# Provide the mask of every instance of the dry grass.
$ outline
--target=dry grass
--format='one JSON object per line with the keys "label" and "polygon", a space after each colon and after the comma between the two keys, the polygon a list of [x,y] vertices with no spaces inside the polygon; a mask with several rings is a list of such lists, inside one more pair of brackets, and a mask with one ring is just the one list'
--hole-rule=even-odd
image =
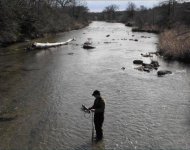
{"label": "dry grass", "polygon": [[165,56],[169,58],[176,59],[180,59],[186,61],[185,59],[189,59],[190,57],[190,29],[189,29],[185,27],[177,27],[179,28],[170,29],[172,30],[167,30],[160,34],[159,42],[159,46],[160,52],[163,56]]}

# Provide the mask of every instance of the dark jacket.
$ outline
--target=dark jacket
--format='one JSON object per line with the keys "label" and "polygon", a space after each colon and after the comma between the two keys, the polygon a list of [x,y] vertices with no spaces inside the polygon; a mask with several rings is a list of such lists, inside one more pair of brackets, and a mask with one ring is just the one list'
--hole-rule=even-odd
{"label": "dark jacket", "polygon": [[103,115],[104,114],[105,106],[105,101],[100,97],[98,98],[96,98],[93,105],[90,109],[95,109],[95,115],[102,114]]}

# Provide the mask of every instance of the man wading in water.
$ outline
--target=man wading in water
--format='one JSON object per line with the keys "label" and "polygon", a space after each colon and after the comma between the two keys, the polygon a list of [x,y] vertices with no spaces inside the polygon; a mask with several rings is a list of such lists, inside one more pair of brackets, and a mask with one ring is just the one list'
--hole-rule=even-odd
{"label": "man wading in water", "polygon": [[102,127],[104,119],[104,117],[105,103],[101,96],[100,92],[97,90],[95,90],[92,95],[93,96],[95,97],[94,105],[88,109],[90,110],[94,112],[95,112],[94,115],[94,121],[96,133],[96,140],[98,141],[102,140],[103,136],[103,132]]}

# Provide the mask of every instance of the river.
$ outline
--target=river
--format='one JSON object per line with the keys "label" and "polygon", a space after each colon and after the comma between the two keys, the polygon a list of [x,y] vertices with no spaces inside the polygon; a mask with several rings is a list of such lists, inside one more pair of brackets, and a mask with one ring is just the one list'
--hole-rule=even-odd
{"label": "river", "polygon": [[[9,109],[12,113],[16,114],[16,118],[10,121],[6,121],[0,122],[0,150],[34,150],[75,149],[79,150],[90,149],[161,149],[166,150],[181,149],[186,150],[190,149],[190,66],[176,62],[166,62],[160,57],[152,58],[160,62],[160,69],[172,70],[173,74],[162,77],[157,77],[156,70],[149,73],[136,70],[132,60],[138,59],[142,59],[146,62],[150,62],[150,58],[142,58],[141,53],[153,52],[156,51],[158,40],[157,35],[149,33],[132,33],[131,28],[119,23],[93,22],[88,26],[82,29],[59,34],[49,39],[42,39],[45,41],[65,41],[73,37],[77,40],[70,44],[50,49],[12,55],[0,56],[0,66],[6,68],[12,67],[19,70],[12,72],[11,79],[1,80],[1,102],[0,111],[4,109]],[[92,106],[94,99],[91,95],[95,89],[100,90],[106,102],[105,119],[103,128],[104,132],[104,140],[98,144],[91,144],[91,116],[85,115],[80,109],[81,105]],[[96,48],[91,50],[84,50],[81,46],[88,38],[92,38],[93,43]],[[138,41],[128,40],[130,39],[138,39]],[[125,70],[120,69],[125,66]],[[143,35],[148,38],[142,38]],[[110,37],[106,37],[109,33]]]}

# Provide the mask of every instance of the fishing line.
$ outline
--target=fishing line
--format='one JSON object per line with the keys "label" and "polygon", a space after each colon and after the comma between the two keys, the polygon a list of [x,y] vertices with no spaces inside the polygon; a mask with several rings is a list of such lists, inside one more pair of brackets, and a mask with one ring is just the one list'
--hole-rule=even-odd
{"label": "fishing line", "polygon": [[92,120],[92,143],[94,140],[94,116],[93,112],[88,109],[85,105],[82,105],[81,110],[82,111],[84,112],[84,117],[87,119],[89,119],[91,116]]}

